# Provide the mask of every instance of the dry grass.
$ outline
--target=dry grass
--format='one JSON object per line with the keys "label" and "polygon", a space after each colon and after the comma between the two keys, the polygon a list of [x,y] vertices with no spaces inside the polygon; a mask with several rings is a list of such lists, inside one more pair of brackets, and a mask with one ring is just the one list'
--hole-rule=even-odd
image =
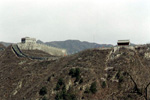
{"label": "dry grass", "polygon": [[[24,58],[19,58],[15,56],[11,50],[11,47],[8,47],[3,53],[4,57],[0,57],[0,80],[1,78],[0,85],[0,99],[15,99],[13,100],[29,99],[34,100],[38,98],[44,98],[38,94],[42,87],[46,86],[48,92],[46,96],[48,98],[54,99],[56,94],[59,93],[55,89],[58,79],[62,78],[64,81],[68,91],[70,87],[72,91],[77,97],[77,99],[94,100],[123,100],[127,99],[138,100],[144,100],[144,89],[146,85],[150,82],[150,78],[149,73],[150,69],[149,60],[148,60],[142,56],[146,52],[146,49],[140,48],[136,50],[122,49],[116,54],[114,53],[109,53],[113,50],[97,50],[99,49],[92,50],[88,50],[69,56],[58,59],[57,60],[45,61],[32,60]],[[69,74],[69,70],[72,68],[80,68],[81,73],[80,74],[81,78],[83,78],[83,82],[80,84],[77,82],[75,82],[75,78],[72,78]],[[86,87],[90,87],[91,83],[96,81],[97,85],[97,90],[96,94],[88,93],[84,93]],[[134,91],[135,85],[133,81],[134,80],[142,95],[140,95]],[[103,81],[102,78],[106,78],[106,87],[103,89],[101,85]],[[118,58],[112,59],[111,58],[119,53],[120,55]],[[106,67],[112,67],[114,68],[106,71]],[[38,51],[33,53],[41,56],[41,51],[40,54]],[[17,88],[21,82],[23,84],[18,88]],[[14,95],[13,95],[15,90],[18,92]],[[42,53],[42,57],[46,55]],[[118,72],[120,76],[116,76]],[[142,53],[139,51],[142,49]],[[131,77],[134,79],[132,81]]]}

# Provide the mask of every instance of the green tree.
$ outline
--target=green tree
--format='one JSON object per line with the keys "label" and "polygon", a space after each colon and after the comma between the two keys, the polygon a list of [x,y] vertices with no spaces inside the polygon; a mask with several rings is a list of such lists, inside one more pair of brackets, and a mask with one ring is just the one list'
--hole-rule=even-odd
{"label": "green tree", "polygon": [[61,85],[60,86],[64,85],[64,82],[62,78],[59,79],[57,84]]}
{"label": "green tree", "polygon": [[75,77],[79,77],[80,75],[80,69],[78,68],[76,68],[75,75]]}
{"label": "green tree", "polygon": [[62,100],[62,98],[60,94],[58,92],[55,97],[55,100]]}
{"label": "green tree", "polygon": [[69,75],[71,75],[73,78],[75,74],[75,69],[72,68],[71,70],[70,68]]}
{"label": "green tree", "polygon": [[105,88],[106,87],[106,83],[107,82],[103,81],[101,86],[103,87],[101,88]]}
{"label": "green tree", "polygon": [[42,99],[43,100],[48,100],[47,97],[44,96]]}
{"label": "green tree", "polygon": [[60,85],[58,84],[56,84],[56,86],[55,90],[59,90],[60,89]]}
{"label": "green tree", "polygon": [[79,77],[80,75],[80,69],[79,68],[73,69],[74,68],[70,69],[69,74],[70,75],[73,77]]}
{"label": "green tree", "polygon": [[47,92],[47,91],[46,87],[42,87],[40,90],[39,94],[43,96],[48,93]]}
{"label": "green tree", "polygon": [[75,82],[78,82],[80,79],[80,75],[78,76],[76,76],[76,78]]}
{"label": "green tree", "polygon": [[64,82],[62,78],[60,78],[57,83],[56,86],[56,88],[54,89],[59,90],[60,89],[63,84],[64,86]]}
{"label": "green tree", "polygon": [[79,84],[83,83],[83,78],[81,78],[79,82]]}
{"label": "green tree", "polygon": [[123,82],[123,76],[120,76],[119,79],[119,83]]}
{"label": "green tree", "polygon": [[85,91],[83,92],[86,93],[90,93],[90,91],[89,87],[86,87]]}
{"label": "green tree", "polygon": [[90,90],[94,95],[97,91],[96,86],[97,88],[96,83],[97,82],[93,82],[91,85]]}
{"label": "green tree", "polygon": [[70,90],[66,91],[66,89],[65,84],[62,89],[62,91],[60,91],[60,92],[56,94],[55,99],[56,100],[77,100],[76,97],[73,92],[68,91]]}

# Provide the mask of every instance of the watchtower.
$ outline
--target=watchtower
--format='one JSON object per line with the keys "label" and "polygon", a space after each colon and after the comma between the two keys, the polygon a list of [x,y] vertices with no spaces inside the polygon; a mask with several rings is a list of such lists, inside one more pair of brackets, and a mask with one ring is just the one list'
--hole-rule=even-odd
{"label": "watchtower", "polygon": [[21,39],[21,43],[36,43],[36,39],[34,38],[26,37]]}
{"label": "watchtower", "polygon": [[130,44],[130,40],[118,40],[117,44],[119,45],[117,46],[129,46]]}

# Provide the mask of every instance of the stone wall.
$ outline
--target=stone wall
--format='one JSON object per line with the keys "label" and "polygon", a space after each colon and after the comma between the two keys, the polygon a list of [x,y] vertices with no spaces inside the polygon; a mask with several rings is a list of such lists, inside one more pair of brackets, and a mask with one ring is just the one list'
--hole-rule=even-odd
{"label": "stone wall", "polygon": [[17,44],[20,49],[23,50],[40,50],[50,54],[50,55],[61,56],[65,56],[67,54],[65,49],[61,49],[49,46],[43,44],[33,43],[19,43]]}
{"label": "stone wall", "polygon": [[24,37],[26,38],[22,38],[21,41],[23,43],[36,43],[36,39],[34,38]]}
{"label": "stone wall", "polygon": [[113,53],[114,52],[115,52],[119,50],[121,48],[125,48],[133,50],[135,50],[134,46],[115,46],[114,49]]}

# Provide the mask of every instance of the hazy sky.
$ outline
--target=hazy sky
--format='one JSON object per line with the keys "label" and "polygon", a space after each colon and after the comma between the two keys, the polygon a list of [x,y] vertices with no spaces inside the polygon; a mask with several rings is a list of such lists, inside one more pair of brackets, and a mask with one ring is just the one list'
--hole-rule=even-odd
{"label": "hazy sky", "polygon": [[20,38],[28,36],[29,37],[33,37],[41,40],[45,42],[48,41],[58,41],[70,39],[77,39],[83,41],[102,43],[115,44],[118,39],[130,39],[131,42],[136,43],[150,43],[150,0],[0,0],[0,41],[13,42],[20,42]]}

